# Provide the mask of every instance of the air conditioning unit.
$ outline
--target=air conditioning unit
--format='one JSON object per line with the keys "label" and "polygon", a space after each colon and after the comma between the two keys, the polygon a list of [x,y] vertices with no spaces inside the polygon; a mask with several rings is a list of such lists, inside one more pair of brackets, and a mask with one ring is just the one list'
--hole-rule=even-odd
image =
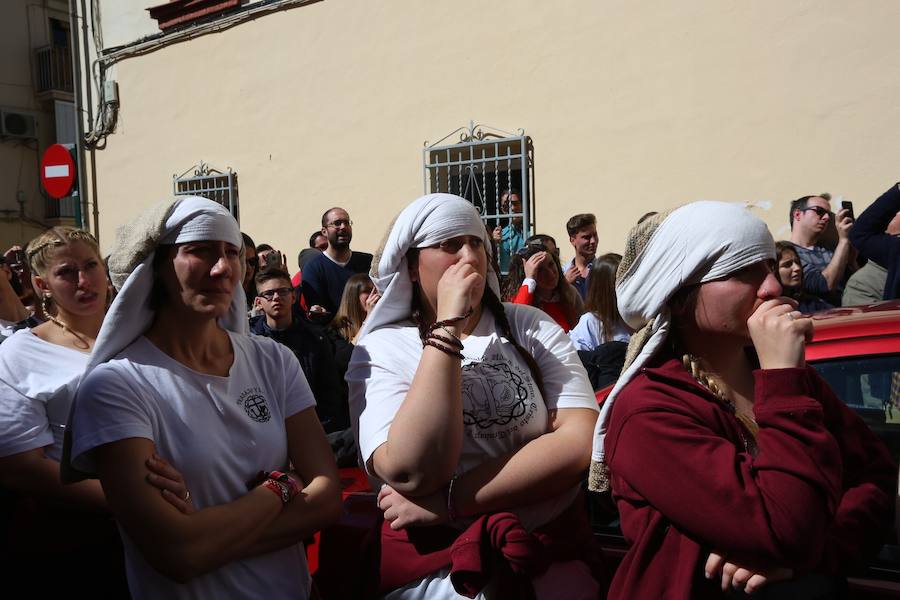
{"label": "air conditioning unit", "polygon": [[37,139],[37,120],[35,116],[30,114],[14,110],[0,109],[0,135],[7,137],[30,139]]}

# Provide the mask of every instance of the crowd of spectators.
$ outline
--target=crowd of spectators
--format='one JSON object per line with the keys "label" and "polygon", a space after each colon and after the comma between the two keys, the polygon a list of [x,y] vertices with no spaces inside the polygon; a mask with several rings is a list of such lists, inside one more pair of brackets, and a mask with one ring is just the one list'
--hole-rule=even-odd
{"label": "crowd of spectators", "polygon": [[[110,281],[102,267],[107,264],[90,234],[59,226],[32,240],[24,250],[16,245],[0,257],[0,485],[24,498],[39,498],[38,504],[29,504],[31,516],[60,526],[56,536],[79,535],[68,531],[72,522],[88,514],[107,522],[110,513],[133,523],[141,510],[122,509],[123,502],[145,502],[145,498],[128,490],[134,479],[115,471],[139,463],[105,451],[87,457],[100,438],[78,441],[80,466],[92,468],[117,495],[111,507],[95,479],[67,486],[60,485],[58,474],[63,459],[63,434],[75,399],[75,393],[90,360],[97,367],[94,349],[100,340],[110,343],[114,328],[125,328],[134,334],[116,347],[117,352],[127,348],[136,363],[162,361],[150,348],[138,347],[147,336],[163,351],[189,367],[207,365],[207,375],[230,377],[226,350],[211,363],[209,357],[195,356],[186,345],[191,339],[221,349],[231,340],[233,353],[262,353],[276,361],[292,360],[289,375],[258,367],[254,358],[243,366],[259,372],[247,375],[247,383],[260,376],[272,385],[286,380],[301,387],[299,401],[271,400],[282,419],[291,416],[283,411],[299,411],[312,407],[318,424],[314,433],[306,417],[301,426],[315,441],[320,426],[338,467],[358,466],[361,452],[371,476],[388,483],[390,491],[379,495],[379,507],[405,505],[407,495],[432,494],[438,488],[420,482],[417,487],[403,481],[400,456],[413,460],[410,448],[419,448],[422,457],[413,461],[420,472],[429,460],[442,460],[446,431],[439,431],[433,418],[426,416],[426,393],[414,401],[423,406],[420,418],[435,428],[422,439],[441,443],[426,452],[415,445],[384,440],[394,415],[381,415],[380,425],[361,425],[367,433],[360,438],[360,411],[353,415],[353,389],[346,381],[356,381],[357,404],[367,391],[382,385],[372,381],[370,371],[360,371],[362,361],[371,366],[393,363],[385,359],[392,343],[402,346],[410,341],[398,332],[383,333],[385,354],[364,361],[357,349],[362,334],[390,322],[371,323],[385,292],[385,256],[351,249],[353,222],[347,210],[335,206],[322,213],[321,227],[310,235],[297,258],[297,271],[292,276],[284,252],[267,243],[258,244],[246,233],[231,231],[230,217],[217,216],[222,233],[218,238],[194,238],[183,223],[172,227],[172,239],[152,242],[166,251],[142,256],[148,263],[132,262],[120,281]],[[519,374],[543,393],[559,374],[551,369],[549,356],[536,362],[520,346],[552,341],[559,361],[578,360],[588,376],[577,384],[589,383],[594,390],[616,382],[626,363],[626,346],[647,323],[623,318],[616,282],[622,280],[623,255],[598,252],[598,247],[619,245],[619,240],[598,240],[596,217],[589,213],[574,214],[565,224],[571,250],[563,263],[561,249],[551,236],[529,231],[521,192],[505,189],[498,197],[498,213],[502,218],[478,220],[477,232],[466,219],[473,218],[463,206],[447,214],[466,222],[451,232],[451,225],[438,223],[441,211],[422,199],[413,205],[434,221],[416,222],[431,245],[412,246],[417,231],[402,231],[402,223],[393,225],[392,235],[406,243],[406,257],[393,257],[394,278],[413,291],[393,290],[392,299],[377,314],[413,319],[417,324],[416,341],[455,358],[481,334],[474,330],[481,318],[481,307],[504,329],[503,339],[516,338],[510,360],[522,363]],[[848,202],[834,212],[829,193],[799,197],[789,207],[791,239],[775,242],[771,276],[759,285],[773,295],[788,297],[797,316],[841,306],[859,305],[900,298],[900,186],[894,185],[855,218]],[[182,474],[194,463],[167,461],[154,451],[146,466],[151,490],[161,493],[166,503],[152,506],[153,519],[134,529],[137,539],[127,542],[126,552],[150,554],[149,563],[130,568],[129,575],[145,582],[149,590],[166,591],[166,585],[147,569],[183,573],[158,556],[160,546],[146,542],[153,522],[189,532],[189,525],[174,525],[177,519],[203,511],[190,501],[190,490]],[[491,275],[474,289],[461,273],[456,281],[461,290],[477,291],[476,317],[461,319],[466,331],[442,318],[449,316],[437,311],[438,297],[462,307],[465,295],[437,287],[444,274],[457,268],[448,257],[462,257],[479,273]],[[219,308],[204,310],[193,297],[192,265],[215,253],[216,267],[228,271],[236,287],[214,303]],[[319,486],[319,520],[289,529],[308,532],[325,521],[334,483],[331,467],[323,467],[315,449],[317,441],[302,443],[314,453],[301,465]],[[106,312],[128,281],[131,302],[147,302],[146,332],[126,328],[120,310],[114,324]],[[426,376],[453,379],[460,369],[417,351],[395,369],[407,369],[410,378],[424,379]],[[279,474],[258,483],[294,498],[296,487],[310,484],[285,464],[259,465],[259,469]],[[672,284],[671,301],[673,324],[692,322],[677,311],[696,302],[694,284]],[[260,546],[245,546],[245,557],[208,549],[209,560],[191,575],[224,567],[260,553]],[[190,442],[166,439],[165,422],[142,423],[133,430],[157,437],[157,448],[167,447],[170,459],[183,453],[178,445]],[[517,330],[531,309],[509,308],[525,304],[545,313],[546,320],[568,335],[549,335],[540,324],[540,334],[528,329]],[[297,439],[300,424],[288,424],[275,454],[288,454],[292,461],[301,446]],[[76,558],[82,547],[60,544],[55,560],[67,562],[69,571],[90,569]],[[467,501],[475,515],[481,500],[475,496],[474,483],[457,483],[452,468],[446,475],[453,478],[446,492],[472,495]],[[236,336],[248,331],[253,336],[270,338],[288,350],[283,352],[272,349],[276,346],[235,343]],[[228,327],[226,336],[209,315],[232,317],[232,301],[239,304],[239,321]],[[103,534],[102,526],[90,541],[115,554],[117,536]],[[658,227],[672,212],[644,214],[636,228]],[[175,402],[177,383],[166,380],[166,393],[155,390],[153,403]],[[680,352],[704,337],[697,331],[670,339]],[[613,486],[630,486],[629,470],[641,466],[623,462]],[[98,398],[110,398],[121,391],[94,377]],[[517,446],[506,448],[512,457],[530,447],[532,438],[546,432],[536,429]],[[83,429],[98,423],[104,427],[109,416],[83,416]],[[653,279],[662,267],[648,268],[647,290],[665,286]],[[225,495],[206,490],[206,506],[225,502]],[[268,514],[260,501],[253,510],[267,519],[279,518],[273,506]],[[480,256],[482,244],[494,246],[483,262],[465,257]],[[227,418],[214,427],[224,435],[233,434]],[[396,431],[411,433],[418,425],[404,420]],[[640,578],[618,583],[633,591],[641,587]],[[58,502],[71,503],[73,512],[60,517]],[[140,454],[146,447],[125,444],[119,450]],[[240,531],[265,539],[248,521]],[[829,393],[814,385],[818,398],[831,402]],[[485,459],[483,449],[472,449],[474,463]],[[448,401],[457,404],[468,396],[464,389]],[[560,470],[582,464],[560,458]],[[198,377],[196,389],[216,387]],[[715,266],[698,263],[697,272],[704,274]],[[834,483],[820,472],[820,488]],[[224,290],[197,290],[197,295],[225,293]],[[708,380],[694,370],[693,377],[708,387]],[[106,585],[121,585],[122,578],[107,578]],[[147,374],[138,376],[143,386],[154,379]],[[563,492],[562,487],[543,495],[550,499]],[[373,439],[394,449],[391,457]],[[645,502],[633,488],[633,503]],[[581,399],[571,404],[584,415]],[[819,449],[823,457],[832,450],[824,444]],[[404,292],[412,294],[412,315]],[[217,402],[219,392],[210,392],[211,402]],[[444,575],[421,571],[441,581]],[[770,235],[755,225],[760,238]],[[491,505],[502,508],[508,505],[498,500]],[[484,375],[487,386],[496,374]],[[153,520],[171,508],[176,512]],[[624,267],[634,268],[634,255]],[[670,315],[662,309],[650,316]],[[733,223],[718,224],[725,232]],[[364,352],[372,352],[375,337]],[[667,363],[660,369],[680,369]],[[121,443],[112,437],[102,443]],[[619,402],[628,405],[627,393]],[[423,266],[420,257],[431,257]]]}

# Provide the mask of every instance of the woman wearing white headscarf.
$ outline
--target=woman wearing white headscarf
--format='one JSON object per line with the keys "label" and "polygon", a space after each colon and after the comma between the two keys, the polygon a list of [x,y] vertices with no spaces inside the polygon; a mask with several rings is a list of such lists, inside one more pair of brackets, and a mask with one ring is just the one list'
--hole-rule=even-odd
{"label": "woman wearing white headscarf", "polygon": [[[79,389],[67,434],[67,466],[98,476],[123,533],[129,583],[133,598],[308,598],[310,581],[301,540],[338,516],[340,497],[335,465],[314,409],[314,399],[294,356],[282,346],[266,338],[248,335],[241,281],[241,235],[231,214],[217,203],[201,198],[186,198],[153,209],[119,233],[118,246],[110,258],[111,277],[120,290],[103,323],[86,375]],[[188,493],[180,500],[158,480],[167,462],[179,469]]]}
{"label": "woman wearing white headscarf", "polygon": [[[588,379],[566,334],[538,308],[500,303],[496,275],[489,269],[489,240],[481,219],[470,203],[453,195],[435,194],[419,198],[399,214],[373,264],[372,278],[383,295],[363,325],[348,371],[351,411],[365,467],[376,485],[382,482],[378,502],[386,520],[382,533],[380,592],[391,598],[455,598],[459,589],[473,597],[485,586],[541,597],[597,597],[598,585],[585,563],[591,561],[591,534],[578,499],[578,479],[589,464],[587,448],[598,412]],[[472,557],[471,549],[493,545],[496,557]],[[413,542],[430,539],[430,552]],[[493,572],[487,567],[497,558],[503,565]],[[473,558],[481,568],[465,563],[464,557]],[[481,547],[474,540],[490,537]]]}
{"label": "woman wearing white headscarf", "polygon": [[[805,340],[811,336],[813,323],[801,317],[794,302],[784,297],[774,273],[775,244],[764,223],[739,206],[700,201],[651,218],[633,229],[618,273],[616,289],[621,316],[634,329],[624,369],[598,420],[590,483],[597,492],[611,488],[618,505],[623,533],[631,545],[613,580],[609,598],[719,598],[730,587],[775,592],[773,581],[789,579],[798,571],[833,575],[853,568],[880,546],[880,535],[889,520],[895,473],[887,450],[858,417],[837,399],[824,381],[804,361]],[[842,581],[825,576],[785,581],[790,597],[834,597]]]}

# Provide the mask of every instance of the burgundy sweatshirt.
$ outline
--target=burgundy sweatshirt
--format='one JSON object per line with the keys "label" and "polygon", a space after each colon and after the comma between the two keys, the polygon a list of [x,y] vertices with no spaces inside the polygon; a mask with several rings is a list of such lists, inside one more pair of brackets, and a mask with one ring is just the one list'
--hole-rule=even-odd
{"label": "burgundy sweatshirt", "polygon": [[715,549],[738,564],[760,568],[789,567],[799,572],[847,573],[879,549],[891,519],[897,471],[888,451],[854,412],[845,406],[811,367],[755,371],[754,413],[759,427],[754,454],[745,450],[740,425],[725,405],[691,377],[679,361],[664,356],[645,369],[621,392],[613,409],[605,447],[623,532],[631,546],[613,579],[609,599],[722,598],[718,578],[706,581],[703,571],[709,552]]}

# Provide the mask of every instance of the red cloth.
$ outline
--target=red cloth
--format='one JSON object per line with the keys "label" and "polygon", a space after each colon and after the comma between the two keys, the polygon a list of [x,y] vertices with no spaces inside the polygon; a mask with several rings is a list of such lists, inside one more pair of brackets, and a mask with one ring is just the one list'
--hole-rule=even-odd
{"label": "red cloth", "polygon": [[458,593],[473,598],[492,578],[497,580],[496,598],[526,599],[534,596],[530,578],[541,574],[555,561],[584,560],[602,585],[605,579],[599,552],[594,543],[592,531],[583,508],[583,497],[579,497],[560,517],[528,533],[513,513],[501,512],[481,516],[462,532],[445,526],[411,528],[407,530],[393,531],[386,520],[382,526],[380,594],[418,580],[449,565],[451,582]]}
{"label": "red cloth", "polygon": [[739,564],[761,567],[782,566],[804,571],[832,572],[847,568],[880,546],[880,539],[889,524],[897,471],[886,448],[812,369],[756,370],[754,410],[759,427],[756,456],[745,451],[737,419],[707,390],[698,384],[678,361],[666,356],[644,371],[622,391],[613,410],[605,448],[624,535],[631,545],[613,580],[609,598],[722,598],[718,580],[706,580],[702,571],[710,550],[722,551]]}
{"label": "red cloth", "polygon": [[[577,323],[570,323],[567,317],[563,304],[559,302],[544,302],[539,307],[551,317],[565,332],[569,332]],[[517,294],[511,301],[516,304],[523,304],[537,306],[534,303],[534,294],[530,292],[527,285],[522,285],[519,289]]]}

